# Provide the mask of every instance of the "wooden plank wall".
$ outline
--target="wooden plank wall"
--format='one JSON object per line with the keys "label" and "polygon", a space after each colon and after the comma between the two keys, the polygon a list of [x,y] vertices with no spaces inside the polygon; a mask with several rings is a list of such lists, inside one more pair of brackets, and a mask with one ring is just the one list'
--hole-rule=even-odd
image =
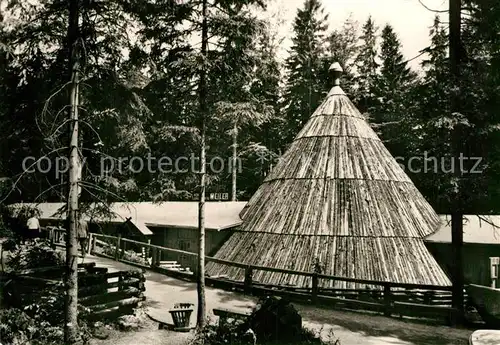
{"label": "wooden plank wall", "polygon": [[[145,299],[143,292],[145,291],[144,280],[144,274],[140,271],[135,270],[127,271],[121,271],[109,273],[107,268],[96,267],[94,263],[79,264],[78,284],[79,288],[78,295],[79,303],[87,308],[89,313],[86,317],[93,319],[112,318],[122,315],[131,314],[141,301]],[[47,293],[59,297],[63,292],[63,285],[62,276],[64,267],[53,267],[20,272],[9,273],[9,277],[13,280],[6,288],[10,298],[6,300],[12,307],[23,307],[26,303],[30,303],[41,297],[39,292],[43,289]]]}

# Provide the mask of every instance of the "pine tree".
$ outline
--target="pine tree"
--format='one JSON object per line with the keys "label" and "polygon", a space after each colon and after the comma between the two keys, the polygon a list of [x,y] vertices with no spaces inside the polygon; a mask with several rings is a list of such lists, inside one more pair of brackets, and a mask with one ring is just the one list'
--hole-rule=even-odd
{"label": "pine tree", "polygon": [[487,165],[483,166],[482,185],[475,187],[475,193],[481,196],[479,201],[483,201],[478,206],[483,213],[500,213],[500,114],[498,110],[500,106],[500,94],[497,89],[500,82],[500,42],[498,35],[500,24],[500,3],[474,0],[467,4],[468,9],[464,21],[465,26],[463,36],[467,52],[467,60],[466,69],[468,80],[466,81],[469,92],[473,97],[468,98],[474,102],[469,106],[475,110],[475,116],[471,118],[479,135],[473,145],[483,147],[481,156]]}
{"label": "pine tree", "polygon": [[431,45],[421,52],[427,53],[428,58],[422,61],[421,65],[425,72],[425,76],[424,79],[426,84],[433,83],[442,83],[447,81],[449,73],[448,68],[448,57],[447,59],[448,51],[448,36],[440,20],[439,16],[435,16],[433,24],[430,30]]}
{"label": "pine tree", "polygon": [[[16,63],[12,67],[20,77],[17,88],[10,90],[12,106],[8,111],[9,118],[16,118],[16,122],[2,122],[2,131],[10,134],[3,139],[2,161],[7,163],[6,176],[15,176],[23,173],[22,160],[28,156],[42,157],[47,154],[54,156],[62,151],[53,151],[67,145],[60,116],[68,106],[68,70],[69,50],[68,43],[61,31],[68,26],[68,2],[61,0],[49,0],[36,5],[14,2],[4,12],[13,19],[5,42],[11,47]],[[82,200],[96,199],[90,195],[100,194],[99,190],[108,189],[107,182],[96,177],[100,171],[101,150],[112,156],[129,156],[131,146],[144,139],[145,135],[138,120],[145,112],[143,102],[134,90],[124,85],[126,65],[120,57],[124,51],[133,45],[129,37],[122,33],[135,23],[129,19],[132,15],[124,2],[107,2],[81,1],[79,5],[81,9],[79,24],[80,37],[78,41],[84,52],[81,67],[81,75],[85,80],[80,89],[80,106],[85,109],[80,115],[85,124],[80,130],[81,139],[83,149],[81,154],[87,158],[86,167],[87,176],[93,175],[82,193]],[[61,188],[53,188],[58,184],[66,184],[67,180],[53,169],[47,174],[24,174],[22,182],[19,186],[24,200],[32,200],[40,196],[39,200],[64,201],[66,192],[61,193]],[[104,148],[94,146],[103,138]],[[103,97],[102,90],[106,90],[107,97]]]}
{"label": "pine tree", "polygon": [[360,37],[361,43],[356,61],[357,71],[358,76],[356,81],[357,87],[357,93],[358,97],[354,99],[361,111],[366,112],[373,103],[374,99],[374,88],[378,71],[379,65],[377,61],[377,34],[378,28],[370,15],[362,28],[362,34]]}
{"label": "pine tree", "polygon": [[381,66],[380,71],[381,77],[390,88],[400,87],[414,80],[415,76],[408,66],[401,51],[401,44],[393,28],[388,24],[382,29],[381,40],[382,38],[380,56]]}
{"label": "pine tree", "polygon": [[279,43],[277,36],[277,28],[272,25],[269,20],[264,20],[261,28],[255,38],[255,65],[250,74],[251,78],[249,92],[250,106],[255,110],[253,115],[242,122],[244,130],[239,131],[238,144],[240,148],[238,156],[241,160],[242,168],[238,175],[238,193],[243,200],[248,199],[254,193],[269,171],[274,153],[283,147],[284,139],[283,122],[279,115],[279,104],[281,89],[281,65],[277,58]]}
{"label": "pine tree", "polygon": [[414,121],[407,109],[411,103],[411,92],[413,84],[416,80],[416,74],[411,71],[403,57],[401,44],[396,34],[390,25],[386,25],[382,31],[381,40],[381,49],[379,57],[381,63],[380,70],[380,74],[376,76],[373,92],[375,97],[369,110],[371,123],[376,129],[379,135],[386,145],[393,156],[406,156],[406,149],[412,140],[411,131]]}
{"label": "pine tree", "polygon": [[280,40],[278,36],[279,27],[272,26],[269,21],[264,21],[265,25],[259,36],[256,50],[259,60],[255,73],[255,78],[251,90],[252,95],[261,100],[268,106],[272,107],[273,116],[257,131],[253,132],[253,141],[261,144],[269,154],[264,155],[261,159],[253,159],[253,161],[261,164],[258,178],[254,175],[249,178],[248,183],[247,196],[250,197],[260,184],[270,170],[271,166],[271,156],[284,149],[286,140],[282,115],[280,112],[280,99],[282,91],[282,63],[277,60],[277,57],[280,45]]}
{"label": "pine tree", "polygon": [[304,124],[323,98],[326,92],[325,76],[327,75],[327,65],[325,57],[326,49],[324,42],[327,28],[326,22],[327,18],[319,0],[306,0],[303,7],[297,11],[293,26],[294,35],[292,39],[293,44],[289,56],[286,61],[287,81],[284,96],[284,107],[285,117],[288,123],[287,134],[287,141],[290,142]]}
{"label": "pine tree", "polygon": [[[196,156],[200,155],[200,170],[198,179],[192,179],[194,183],[193,190],[199,194],[198,261],[198,303],[197,326],[201,328],[205,325],[206,317],[204,286],[204,276],[205,190],[210,187],[210,182],[221,177],[208,174],[205,168],[211,154],[210,150],[218,149],[218,156],[224,148],[225,141],[221,139],[222,129],[212,117],[216,112],[216,104],[226,104],[232,111],[236,108],[235,104],[241,105],[249,101],[248,87],[255,58],[252,43],[256,29],[255,18],[247,8],[252,5],[263,5],[261,0],[251,0],[244,3],[234,0],[210,2],[206,0],[178,2],[172,7],[172,1],[151,1],[147,2],[146,10],[141,19],[145,29],[145,35],[154,47],[157,66],[155,96],[160,97],[157,109],[162,110],[166,105],[161,102],[166,97],[174,103],[182,103],[175,105],[182,115],[167,109],[168,116],[161,118],[165,122],[176,121],[176,125],[198,129],[200,137],[196,147],[191,148]],[[164,84],[181,90],[186,97],[171,97],[169,88],[160,88]],[[194,34],[201,36],[201,50],[199,44],[188,42],[181,43],[182,39]],[[165,19],[174,27],[165,27]],[[151,16],[151,8],[154,9],[155,16]],[[172,123],[159,123],[165,127]],[[183,20],[172,21],[172,17]]]}
{"label": "pine tree", "polygon": [[358,23],[349,16],[343,24],[341,28],[333,30],[329,36],[328,39],[329,46],[328,47],[329,54],[333,62],[339,62],[343,70],[342,79],[342,87],[344,91],[354,99],[356,96],[354,88],[356,64],[356,60],[358,53],[358,46],[359,34]]}
{"label": "pine tree", "polygon": [[[420,83],[414,89],[413,103],[408,110],[416,119],[412,132],[413,138],[413,156],[448,157],[451,151],[450,142],[451,133],[447,125],[451,123],[450,115],[450,106],[448,58],[447,54],[448,46],[448,37],[438,16],[436,16],[429,32],[431,42],[429,46],[421,52],[427,54],[421,65],[425,73]],[[448,193],[449,185],[449,178],[438,171],[430,171],[422,170],[421,173],[410,174],[417,186],[430,200],[435,209],[439,212],[447,212],[449,203]],[[418,168],[425,169],[421,164]]]}

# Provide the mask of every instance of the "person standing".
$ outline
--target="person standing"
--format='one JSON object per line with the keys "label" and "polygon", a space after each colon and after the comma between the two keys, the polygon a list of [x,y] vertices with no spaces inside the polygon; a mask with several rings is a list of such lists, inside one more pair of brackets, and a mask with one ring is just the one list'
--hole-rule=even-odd
{"label": "person standing", "polygon": [[82,253],[82,257],[84,257],[87,252],[88,240],[88,222],[82,218],[81,218],[78,226],[78,230],[77,234],[81,249]]}
{"label": "person standing", "polygon": [[26,239],[30,240],[34,240],[35,238],[39,238],[40,236],[41,231],[39,221],[38,219],[35,211],[32,211],[30,217],[27,221],[27,230]]}

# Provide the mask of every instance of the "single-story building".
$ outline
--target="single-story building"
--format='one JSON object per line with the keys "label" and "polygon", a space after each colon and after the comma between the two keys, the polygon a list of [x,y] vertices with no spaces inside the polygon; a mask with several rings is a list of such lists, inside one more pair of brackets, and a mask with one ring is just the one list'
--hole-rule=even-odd
{"label": "single-story building", "polygon": [[[198,202],[164,202],[160,203],[144,202],[121,202],[108,205],[110,206],[98,205],[84,208],[83,218],[89,221],[89,227],[91,232],[107,234],[113,236],[120,234],[124,237],[160,246],[197,253],[198,249]],[[207,255],[213,255],[229,235],[231,230],[239,226],[241,222],[239,214],[247,202],[205,202],[205,222],[206,234],[205,239]],[[40,226],[62,225],[66,216],[65,203],[43,203],[37,204],[26,203],[10,205],[15,211],[24,208],[36,208],[39,213]],[[164,252],[159,260],[167,260],[176,261],[183,266],[195,270],[197,265],[195,257],[181,254]]]}
{"label": "single-story building", "polygon": [[[198,202],[165,202],[161,204],[143,203],[133,203],[138,216],[153,233],[150,243],[162,246],[192,252],[198,252]],[[205,249],[206,255],[212,256],[220,247],[231,233],[232,230],[242,224],[239,214],[247,202],[205,202]],[[175,260],[184,267],[188,267],[192,270],[196,270],[197,262],[195,257],[179,254],[163,252],[161,260]]]}
{"label": "single-story building", "polygon": [[[470,283],[491,286],[491,270],[490,257],[500,257],[500,216],[494,215],[476,216],[478,215],[464,215],[464,230],[463,237],[464,241],[463,254],[464,276],[466,283]],[[452,272],[453,257],[451,247],[451,216],[447,215],[441,215],[442,221],[441,229],[426,238],[425,242],[429,250],[435,257],[438,262],[450,277]]]}
{"label": "single-story building", "polygon": [[[120,233],[124,237],[165,247],[197,253],[198,249],[198,201],[190,202],[165,202],[161,203],[143,202],[113,203],[108,206],[88,207],[83,216],[90,222],[90,231],[116,236]],[[500,257],[500,216],[481,216],[485,221],[474,215],[465,215],[464,220],[464,271],[466,282],[484,285],[491,285],[490,257]],[[230,235],[242,222],[239,215],[247,202],[206,202],[205,213],[206,239],[206,254],[212,257]],[[451,216],[441,214],[442,222],[441,228],[435,233],[427,237],[425,241],[426,245],[443,269],[450,275],[452,266],[451,243]],[[65,203],[51,203],[29,204],[13,204],[14,209],[29,208],[38,208],[41,226],[62,225],[66,215],[64,211]],[[196,270],[196,257],[173,253],[164,252],[160,259],[176,261],[183,266]]]}

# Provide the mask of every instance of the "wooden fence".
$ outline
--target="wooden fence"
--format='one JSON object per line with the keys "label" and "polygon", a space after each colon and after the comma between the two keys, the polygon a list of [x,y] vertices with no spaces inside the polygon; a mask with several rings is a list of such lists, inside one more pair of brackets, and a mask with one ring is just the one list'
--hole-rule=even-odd
{"label": "wooden fence", "polygon": [[[340,308],[369,310],[381,313],[387,316],[402,316],[431,318],[453,323],[457,316],[458,311],[451,307],[451,287],[413,284],[406,284],[357,279],[276,268],[257,266],[251,266],[241,263],[223,260],[212,257],[206,256],[204,260],[240,268],[245,270],[245,279],[241,281],[232,281],[222,277],[206,277],[207,284],[222,289],[240,291],[247,294],[258,295],[281,295],[293,300],[314,303],[320,305],[329,305]],[[191,273],[159,268],[159,264],[162,251],[197,257],[195,253],[150,244],[119,237],[92,233],[90,241],[89,252],[140,267],[151,268],[171,276],[194,281],[196,277]],[[253,280],[253,273],[260,270],[311,277],[311,286],[307,287],[279,286],[265,285]],[[364,284],[367,288],[363,289],[333,289],[321,288],[319,282],[324,279]],[[136,253],[134,261],[126,256],[129,249]],[[149,256],[150,262],[146,260]]]}
{"label": "wooden fence", "polygon": [[[143,273],[137,270],[113,272],[109,273],[107,268],[96,267],[95,263],[79,264],[78,281],[78,296],[79,304],[86,308],[87,317],[91,319],[114,318],[121,315],[133,314],[133,309],[137,307],[139,303],[145,299],[143,292],[145,291],[144,283],[145,279]],[[4,286],[4,293],[8,295],[5,302],[14,307],[23,307],[43,298],[63,296],[63,284],[62,277],[65,267],[49,267],[8,273],[9,283]],[[39,292],[43,290],[43,295]]]}

